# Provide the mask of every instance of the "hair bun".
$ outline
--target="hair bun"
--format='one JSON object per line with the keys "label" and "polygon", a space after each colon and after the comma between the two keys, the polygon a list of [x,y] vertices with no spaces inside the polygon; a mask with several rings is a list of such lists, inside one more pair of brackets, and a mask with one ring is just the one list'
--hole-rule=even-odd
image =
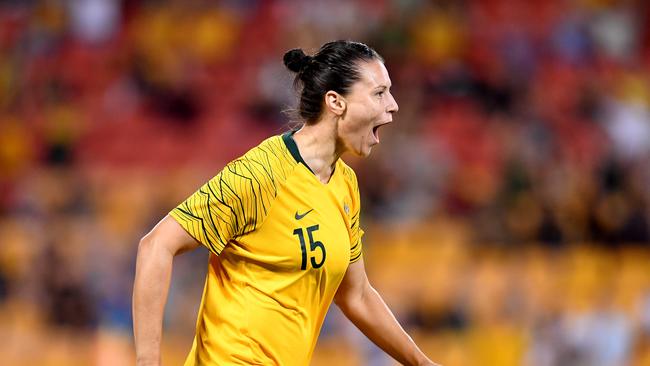
{"label": "hair bun", "polygon": [[293,49],[286,52],[283,58],[284,63],[287,68],[292,71],[297,73],[301,71],[309,62],[313,57],[306,55],[302,49]]}

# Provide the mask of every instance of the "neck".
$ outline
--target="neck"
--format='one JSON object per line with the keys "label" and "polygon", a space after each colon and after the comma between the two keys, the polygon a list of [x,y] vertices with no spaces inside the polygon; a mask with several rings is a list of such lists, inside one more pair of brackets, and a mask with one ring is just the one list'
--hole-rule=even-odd
{"label": "neck", "polygon": [[328,182],[333,172],[335,164],[343,152],[344,149],[338,144],[337,133],[337,120],[333,118],[326,120],[322,120],[310,125],[305,124],[302,128],[293,135],[294,139],[303,159],[315,174],[319,180],[325,183]]}

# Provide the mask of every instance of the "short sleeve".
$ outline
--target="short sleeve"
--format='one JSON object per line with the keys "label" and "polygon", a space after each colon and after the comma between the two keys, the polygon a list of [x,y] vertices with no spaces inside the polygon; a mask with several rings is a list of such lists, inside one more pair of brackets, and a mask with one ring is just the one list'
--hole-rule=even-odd
{"label": "short sleeve", "polygon": [[352,224],[353,239],[350,250],[350,263],[353,263],[359,260],[362,256],[362,241],[361,239],[364,233],[364,232],[359,226],[358,217]]}
{"label": "short sleeve", "polygon": [[266,179],[267,174],[259,174],[255,168],[256,162],[241,158],[228,164],[223,170],[170,212],[171,216],[194,238],[216,254],[220,254],[230,240],[254,230],[264,220],[268,206],[275,195],[275,188],[272,180]]}
{"label": "short sleeve", "polygon": [[353,189],[352,206],[350,224],[351,243],[350,246],[350,263],[353,263],[359,260],[362,256],[362,237],[364,233],[360,226],[361,207],[359,189],[356,177],[352,172],[353,182]]}

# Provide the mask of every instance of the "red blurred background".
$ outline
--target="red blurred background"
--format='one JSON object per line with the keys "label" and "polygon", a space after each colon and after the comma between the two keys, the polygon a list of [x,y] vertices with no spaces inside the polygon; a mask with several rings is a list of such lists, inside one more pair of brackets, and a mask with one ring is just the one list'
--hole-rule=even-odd
{"label": "red blurred background", "polygon": [[[429,356],[446,365],[614,366],[650,364],[650,6],[644,1],[625,0],[327,1],[263,1],[14,0],[0,3],[0,346],[0,360],[7,365],[125,365],[134,363],[131,334],[130,301],[137,242],[159,219],[227,163],[267,137],[291,128],[283,111],[296,105],[291,76],[282,65],[282,53],[297,46],[314,53],[323,42],[350,38],[368,43],[385,57],[400,110],[393,125],[381,130],[382,143],[367,160],[346,159],[357,171],[362,195],[365,257],[370,279]],[[206,249],[177,257],[166,315],[164,351],[166,365],[180,364],[189,349],[207,263]],[[391,361],[354,330],[333,308],[322,330],[313,365],[391,365]]]}

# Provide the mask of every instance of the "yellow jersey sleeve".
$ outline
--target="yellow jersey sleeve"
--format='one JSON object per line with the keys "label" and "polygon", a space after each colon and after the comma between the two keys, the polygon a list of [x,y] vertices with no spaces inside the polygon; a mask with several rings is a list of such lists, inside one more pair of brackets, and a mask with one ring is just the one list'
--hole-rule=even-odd
{"label": "yellow jersey sleeve", "polygon": [[245,156],[231,162],[217,175],[201,187],[192,195],[170,212],[171,216],[194,238],[218,256],[230,240],[246,234],[254,230],[264,221],[269,207],[276,194],[276,190],[272,167],[262,161],[251,156]]}
{"label": "yellow jersey sleeve", "polygon": [[357,178],[355,173],[350,167],[345,167],[349,170],[353,193],[352,198],[350,227],[351,229],[350,264],[357,261],[362,257],[362,241],[361,239],[364,233],[360,226],[360,211],[361,213],[360,195]]}

